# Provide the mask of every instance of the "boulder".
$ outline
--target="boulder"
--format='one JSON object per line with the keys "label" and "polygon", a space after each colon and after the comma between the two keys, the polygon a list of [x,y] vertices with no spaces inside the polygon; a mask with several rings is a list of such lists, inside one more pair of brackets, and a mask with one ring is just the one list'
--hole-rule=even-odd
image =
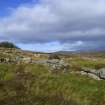
{"label": "boulder", "polygon": [[81,71],[80,74],[83,75],[87,75],[88,73],[84,71]]}
{"label": "boulder", "polygon": [[100,77],[97,76],[97,75],[90,73],[86,74],[89,75],[87,76],[96,80],[101,80]]}
{"label": "boulder", "polygon": [[97,75],[98,73],[98,75],[101,79],[105,79],[105,68],[101,68],[103,69],[99,69]]}
{"label": "boulder", "polygon": [[[100,80],[104,78],[105,77],[105,73],[104,75],[105,72],[103,74],[103,70],[101,70],[97,71],[97,70],[85,67],[83,67],[81,73],[83,75],[87,75],[87,76],[92,78],[96,80]],[[105,69],[104,68],[104,70],[105,70]]]}
{"label": "boulder", "polygon": [[82,71],[89,73],[91,73],[97,75],[97,70],[85,67],[84,68],[83,66]]}
{"label": "boulder", "polygon": [[60,70],[64,72],[67,72],[69,68],[69,64],[66,63],[62,60],[50,60],[47,62],[52,71],[60,71]]}
{"label": "boulder", "polygon": [[53,71],[57,71],[55,72],[60,71],[67,72],[69,69],[70,68],[68,63],[64,63],[66,62],[63,60],[53,59],[51,60],[43,60],[31,61],[34,63],[39,64],[43,64],[49,66],[50,70]]}

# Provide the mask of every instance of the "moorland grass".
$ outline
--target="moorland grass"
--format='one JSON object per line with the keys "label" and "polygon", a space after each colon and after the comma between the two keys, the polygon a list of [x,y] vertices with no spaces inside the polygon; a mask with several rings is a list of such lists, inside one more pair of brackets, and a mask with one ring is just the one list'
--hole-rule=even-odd
{"label": "moorland grass", "polygon": [[0,105],[105,105],[105,81],[97,81],[93,79],[91,79],[85,76],[80,76],[79,74],[75,74],[63,73],[56,74],[49,72],[49,68],[42,65],[31,64],[29,65],[25,65],[5,64],[0,64]]}
{"label": "moorland grass", "polygon": [[78,68],[79,70],[79,67],[87,67],[96,69],[105,68],[105,61],[103,60],[96,60],[96,61],[89,59],[91,60],[87,60],[80,58],[77,57],[73,58],[74,59],[67,61],[71,64],[74,65],[74,70],[76,66],[77,67],[76,70]]}

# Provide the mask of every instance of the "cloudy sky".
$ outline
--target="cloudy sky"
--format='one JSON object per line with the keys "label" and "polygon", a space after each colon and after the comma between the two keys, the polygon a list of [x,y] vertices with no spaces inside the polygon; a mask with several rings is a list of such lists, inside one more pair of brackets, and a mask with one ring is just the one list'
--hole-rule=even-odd
{"label": "cloudy sky", "polygon": [[105,50],[105,43],[104,45],[105,39],[105,0],[0,0],[0,41],[10,41],[15,43],[20,47],[24,49],[38,51],[45,51],[49,52],[53,51],[66,50],[74,51],[81,50]]}

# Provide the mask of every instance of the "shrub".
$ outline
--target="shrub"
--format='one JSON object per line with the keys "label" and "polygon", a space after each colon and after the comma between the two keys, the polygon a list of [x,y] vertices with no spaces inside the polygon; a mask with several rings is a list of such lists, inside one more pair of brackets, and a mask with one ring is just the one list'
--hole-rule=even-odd
{"label": "shrub", "polygon": [[60,57],[56,54],[51,54],[49,57],[49,59],[60,59]]}
{"label": "shrub", "polygon": [[76,65],[72,65],[71,68],[71,70],[76,71],[81,71],[82,70],[81,66],[74,64]]}
{"label": "shrub", "polygon": [[8,42],[1,42],[0,45],[0,47],[9,48],[19,48],[17,46],[12,43]]}
{"label": "shrub", "polygon": [[105,68],[105,64],[96,64],[95,67],[95,69],[98,69]]}

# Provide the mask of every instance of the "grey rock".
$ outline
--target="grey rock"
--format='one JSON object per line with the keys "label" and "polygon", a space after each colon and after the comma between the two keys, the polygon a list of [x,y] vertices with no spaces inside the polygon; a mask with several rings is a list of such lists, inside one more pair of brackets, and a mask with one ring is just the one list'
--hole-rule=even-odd
{"label": "grey rock", "polygon": [[64,70],[62,71],[67,72],[69,68],[69,64],[65,63],[64,60],[52,60],[48,61],[48,62],[51,69],[52,70]]}
{"label": "grey rock", "polygon": [[67,62],[66,64],[64,60],[53,59],[51,60],[39,60],[35,61],[37,60],[31,62],[38,64],[43,64],[49,66],[50,70],[53,71],[62,71],[67,72],[69,69],[69,64]]}
{"label": "grey rock", "polygon": [[97,80],[101,80],[100,77],[97,76],[97,75],[90,73],[88,73],[88,75],[89,77],[94,79]]}
{"label": "grey rock", "polygon": [[89,73],[82,71],[79,73],[82,75],[87,75]]}
{"label": "grey rock", "polygon": [[84,71],[81,71],[80,73],[81,75],[85,75],[96,80],[101,80],[100,77],[95,74],[91,73],[88,73]]}
{"label": "grey rock", "polygon": [[89,73],[91,73],[97,75],[97,70],[85,67],[84,68],[83,66],[82,71]]}
{"label": "grey rock", "polygon": [[105,79],[105,68],[101,68],[103,69],[99,69],[97,75],[98,73],[98,75],[101,79]]}
{"label": "grey rock", "polygon": [[105,78],[105,70],[104,72],[105,68],[103,71],[103,69],[99,70],[91,69],[92,68],[83,67],[81,73],[82,75],[86,75],[96,80],[100,80],[104,78]]}

